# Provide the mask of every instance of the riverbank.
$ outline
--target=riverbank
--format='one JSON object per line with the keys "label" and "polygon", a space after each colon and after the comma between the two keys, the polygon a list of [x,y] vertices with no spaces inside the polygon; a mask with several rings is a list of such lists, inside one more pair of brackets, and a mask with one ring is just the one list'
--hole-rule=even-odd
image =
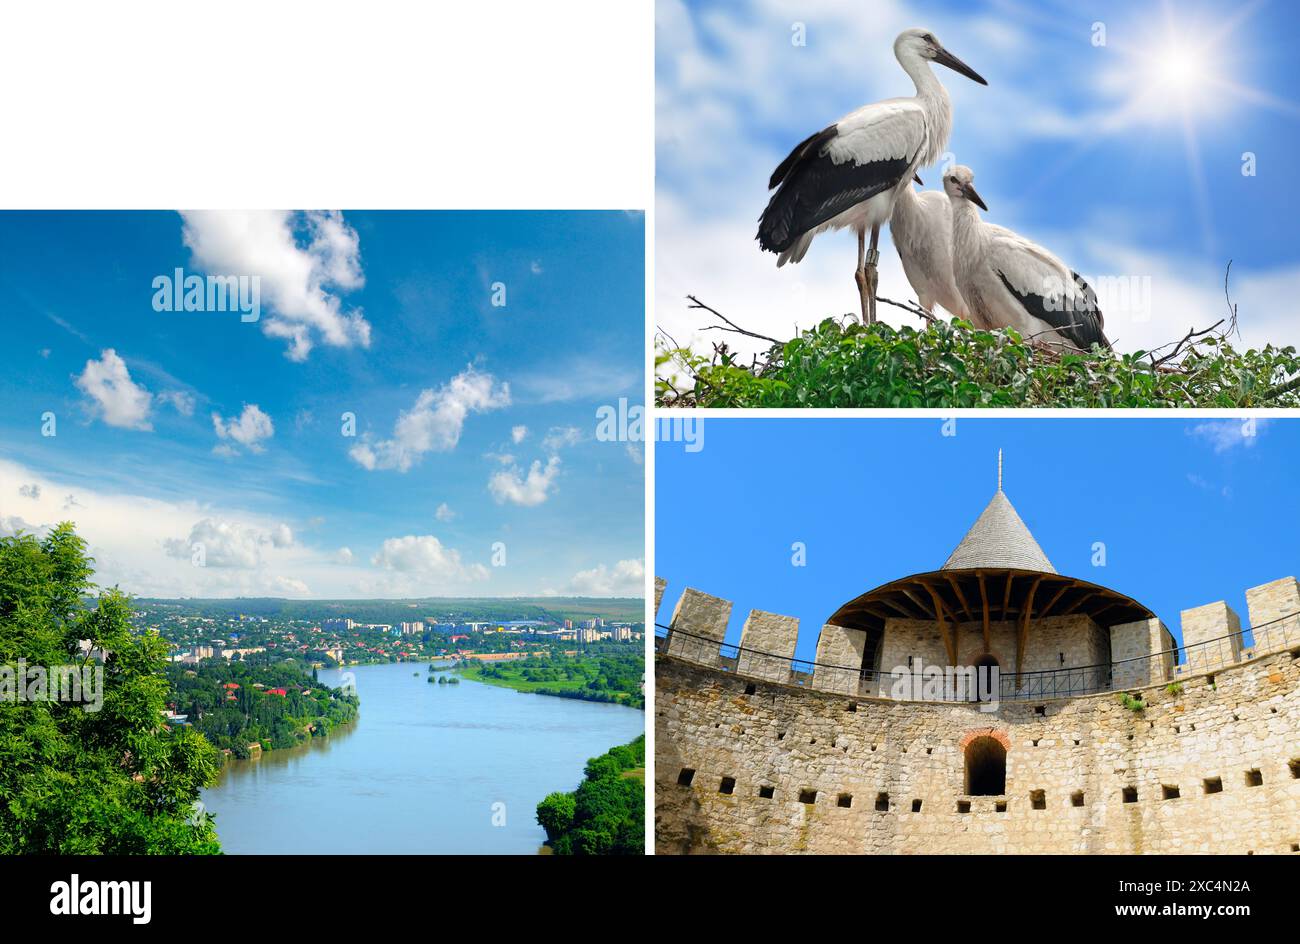
{"label": "riverbank", "polygon": [[[429,685],[424,670],[416,677],[412,666],[391,664],[347,669],[365,708],[357,722],[293,749],[272,751],[256,761],[226,763],[216,785],[204,791],[204,806],[213,814],[223,850],[232,854],[536,854],[546,837],[534,814],[539,800],[556,789],[573,789],[583,777],[584,763],[616,744],[625,744],[644,730],[644,714],[621,706],[556,699],[530,699],[490,684]],[[320,684],[341,686],[343,673],[321,671]]]}
{"label": "riverbank", "polygon": [[466,679],[525,693],[620,705],[643,710],[645,701],[642,687],[644,656],[612,658],[608,657],[587,657],[581,654],[562,653],[556,656],[532,657],[504,662],[458,661],[453,668],[454,673]]}

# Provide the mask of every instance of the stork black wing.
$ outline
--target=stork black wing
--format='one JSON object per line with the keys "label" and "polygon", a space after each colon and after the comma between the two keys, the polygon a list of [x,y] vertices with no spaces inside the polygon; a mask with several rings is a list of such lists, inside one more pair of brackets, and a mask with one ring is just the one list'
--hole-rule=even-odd
{"label": "stork black wing", "polygon": [[809,155],[816,156],[820,149],[837,135],[837,125],[833,124],[810,136],[796,146],[774,171],[769,180],[769,189],[773,189],[783,182],[791,169],[799,161]]}
{"label": "stork black wing", "polygon": [[1060,299],[1048,299],[1040,294],[1019,292],[1000,270],[996,270],[1005,287],[1017,298],[1029,314],[1053,327],[1063,337],[1077,348],[1088,352],[1094,344],[1108,351],[1111,346],[1102,329],[1104,321],[1095,293],[1085,280],[1076,273],[1071,273],[1082,294],[1082,300],[1073,306],[1061,303]]}
{"label": "stork black wing", "polygon": [[769,186],[779,186],[759,220],[758,240],[763,250],[780,253],[789,248],[800,235],[828,221],[844,211],[897,185],[912,164],[908,158],[887,159],[860,164],[849,161],[837,164],[825,153],[826,145],[838,134],[836,126],[831,126],[800,143],[773,173]]}

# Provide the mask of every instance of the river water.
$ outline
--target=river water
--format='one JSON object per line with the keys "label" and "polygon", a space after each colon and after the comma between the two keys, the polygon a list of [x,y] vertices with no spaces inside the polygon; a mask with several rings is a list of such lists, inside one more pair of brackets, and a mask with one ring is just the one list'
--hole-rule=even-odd
{"label": "river water", "polygon": [[572,790],[580,782],[585,761],[637,736],[644,730],[644,713],[628,707],[531,694],[464,680],[458,685],[428,684],[426,663],[397,663],[319,672],[320,682],[338,687],[343,672],[352,673],[360,700],[359,720],[303,747],[270,752],[257,760],[227,762],[217,784],[202,795],[227,853],[280,854],[450,853],[535,854],[545,837],[535,818],[535,805],[549,792]]}

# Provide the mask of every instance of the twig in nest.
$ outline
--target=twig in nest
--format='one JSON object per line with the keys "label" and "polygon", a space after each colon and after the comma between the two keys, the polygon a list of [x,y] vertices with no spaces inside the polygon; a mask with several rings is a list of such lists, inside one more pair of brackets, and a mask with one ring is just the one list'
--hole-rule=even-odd
{"label": "twig in nest", "polygon": [[705,310],[725,322],[728,327],[716,326],[708,326],[700,330],[717,330],[728,331],[768,342],[774,345],[779,345],[783,343],[773,338],[750,331],[741,327],[713,308],[701,302],[694,295],[687,295],[688,300],[692,303],[688,308],[693,309]]}
{"label": "twig in nest", "polygon": [[918,304],[910,302],[899,302],[877,295],[876,300],[885,304],[900,308],[922,318],[929,324],[933,324],[938,320],[932,313]]}

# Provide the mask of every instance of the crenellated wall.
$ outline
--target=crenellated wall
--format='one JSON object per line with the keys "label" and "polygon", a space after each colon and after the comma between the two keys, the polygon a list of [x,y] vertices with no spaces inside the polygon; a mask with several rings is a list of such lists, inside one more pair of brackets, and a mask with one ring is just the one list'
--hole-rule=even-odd
{"label": "crenellated wall", "polygon": [[[1300,850],[1300,646],[1292,629],[1288,649],[1280,633],[1262,635],[1232,663],[1168,684],[1169,674],[1144,687],[1123,685],[1146,705],[1134,712],[1114,693],[1041,701],[1004,701],[993,714],[971,704],[903,701],[861,696],[832,673],[777,678],[739,672],[739,661],[706,667],[681,657],[659,656],[656,665],[656,852],[758,853],[1292,853]],[[1006,747],[1006,792],[998,796],[966,796],[966,746],[987,734]],[[1158,620],[1112,628],[1113,657],[1163,651],[1172,640]],[[1294,581],[1289,578],[1247,592],[1253,624],[1289,617]],[[819,642],[819,658],[846,650],[852,665],[851,638],[838,627],[826,627]],[[787,617],[777,625],[792,652],[798,625]],[[1225,626],[1226,606],[1212,618]],[[1147,662],[1164,669],[1163,655]]]}

